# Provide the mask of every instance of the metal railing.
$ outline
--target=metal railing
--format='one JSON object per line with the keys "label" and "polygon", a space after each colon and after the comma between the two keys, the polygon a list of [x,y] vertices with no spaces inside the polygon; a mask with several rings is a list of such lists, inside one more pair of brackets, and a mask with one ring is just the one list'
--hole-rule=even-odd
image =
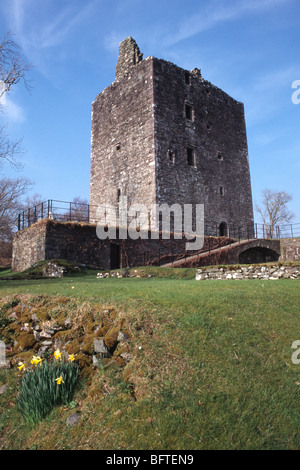
{"label": "metal railing", "polygon": [[[98,206],[84,203],[74,202],[69,202],[50,199],[23,211],[18,216],[17,225],[18,231],[22,230],[29,227],[40,220],[45,219],[50,219],[65,222],[73,222],[94,223],[97,219],[97,212]],[[238,240],[257,239],[276,239],[300,237],[300,223],[279,225],[273,226],[266,224],[260,224],[256,223],[245,226],[221,224],[217,223],[204,226],[204,234],[207,236],[220,237],[227,237]]]}
{"label": "metal railing", "polygon": [[51,199],[40,203],[19,213],[17,223],[18,231],[22,230],[29,227],[40,220],[45,219],[49,219],[67,222],[68,221],[89,223],[91,220],[96,219],[97,206],[93,206],[89,204],[74,202],[70,202],[55,200]]}
{"label": "metal railing", "polygon": [[255,224],[254,229],[255,234],[255,238],[270,239],[276,239],[293,238],[300,237],[300,223],[290,224],[283,224],[274,226],[269,224]]}

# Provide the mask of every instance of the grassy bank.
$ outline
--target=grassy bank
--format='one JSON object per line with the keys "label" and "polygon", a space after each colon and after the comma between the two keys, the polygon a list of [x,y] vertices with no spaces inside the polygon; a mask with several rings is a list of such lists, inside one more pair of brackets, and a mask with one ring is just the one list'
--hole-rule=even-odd
{"label": "grassy bank", "polygon": [[[72,313],[98,309],[110,306],[124,318],[131,334],[130,347],[133,358],[125,370],[115,365],[104,369],[100,368],[84,382],[69,406],[55,408],[41,423],[32,427],[25,425],[16,409],[17,375],[15,369],[0,371],[0,385],[7,384],[6,391],[0,395],[0,448],[5,449],[191,449],[300,449],[299,426],[300,366],[292,363],[292,342],[298,339],[300,292],[298,280],[260,281],[194,281],[195,270],[179,270],[151,268],[152,272],[143,269],[138,278],[117,278],[96,279],[96,272],[79,273],[60,279],[47,279],[0,281],[0,295],[3,303],[17,294],[28,304],[37,296],[46,295],[60,303],[61,296],[73,298],[66,316]],[[66,425],[66,418],[75,411],[81,414],[79,423],[71,427]]]}

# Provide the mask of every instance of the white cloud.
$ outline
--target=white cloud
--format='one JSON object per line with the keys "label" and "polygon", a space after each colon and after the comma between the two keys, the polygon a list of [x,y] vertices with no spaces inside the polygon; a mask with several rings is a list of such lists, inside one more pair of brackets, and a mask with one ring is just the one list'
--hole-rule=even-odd
{"label": "white cloud", "polygon": [[20,123],[25,121],[25,114],[23,108],[15,103],[5,92],[4,96],[3,94],[0,99],[1,113],[4,114],[6,121],[16,123]]}
{"label": "white cloud", "polygon": [[167,36],[166,41],[168,45],[171,45],[188,38],[197,34],[215,27],[220,23],[240,18],[250,14],[276,7],[290,2],[292,0],[237,0],[233,2],[226,2],[226,7],[223,1],[219,0],[216,0],[211,2],[205,10],[202,10],[185,20],[180,26],[178,31]]}
{"label": "white cloud", "polygon": [[12,26],[13,31],[25,53],[33,62],[44,54],[46,49],[54,48],[61,45],[68,35],[70,33],[90,15],[97,0],[87,1],[82,3],[82,7],[78,8],[78,4],[74,5],[72,1],[68,5],[57,10],[54,0],[22,0],[11,0],[10,4],[10,8],[5,11]]}

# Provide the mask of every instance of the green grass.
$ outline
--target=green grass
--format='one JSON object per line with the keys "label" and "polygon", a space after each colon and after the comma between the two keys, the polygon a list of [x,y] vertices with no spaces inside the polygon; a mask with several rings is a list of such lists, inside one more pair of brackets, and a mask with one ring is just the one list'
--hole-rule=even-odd
{"label": "green grass", "polygon": [[[0,397],[0,449],[149,449],[153,450],[234,449],[300,449],[299,421],[300,377],[300,365],[294,365],[291,360],[293,341],[299,339],[300,301],[299,280],[194,281],[195,270],[180,270],[152,268],[153,278],[96,279],[96,272],[74,275],[61,279],[0,281],[0,296],[6,300],[20,294],[72,297],[79,305],[85,302],[114,306],[124,314],[133,334],[131,346],[135,356],[130,381],[124,381],[123,372],[117,367],[102,369],[78,391],[73,400],[77,403],[76,408],[81,414],[81,421],[70,429],[65,423],[67,416],[75,411],[71,406],[57,407],[39,424],[31,427],[21,420],[15,405],[17,380],[13,370],[0,372],[0,384],[8,383],[7,391]],[[102,393],[104,384],[108,393]],[[141,268],[147,276],[149,271]]]}

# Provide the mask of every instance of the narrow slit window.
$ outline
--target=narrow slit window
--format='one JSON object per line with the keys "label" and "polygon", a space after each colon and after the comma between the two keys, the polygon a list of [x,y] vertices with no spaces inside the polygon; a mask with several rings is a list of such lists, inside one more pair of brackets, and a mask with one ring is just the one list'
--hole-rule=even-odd
{"label": "narrow slit window", "polygon": [[223,196],[224,196],[224,187],[220,187],[220,195]]}
{"label": "narrow slit window", "polygon": [[193,108],[191,104],[185,103],[185,115],[186,119],[187,119],[191,121],[193,120]]}
{"label": "narrow slit window", "polygon": [[185,82],[187,85],[191,85],[191,77],[189,73],[187,72],[185,72]]}
{"label": "narrow slit window", "polygon": [[116,149],[117,151],[121,149],[121,144],[119,143],[117,144],[116,145]]}
{"label": "narrow slit window", "polygon": [[169,149],[168,152],[168,156],[171,163],[172,161],[173,165],[175,162],[175,153],[174,151]]}
{"label": "narrow slit window", "polygon": [[218,160],[222,161],[223,159],[223,155],[220,153],[218,153],[217,158],[218,156]]}
{"label": "narrow slit window", "polygon": [[189,166],[191,166],[195,167],[195,152],[194,148],[190,147],[188,147],[187,150],[187,162]]}

